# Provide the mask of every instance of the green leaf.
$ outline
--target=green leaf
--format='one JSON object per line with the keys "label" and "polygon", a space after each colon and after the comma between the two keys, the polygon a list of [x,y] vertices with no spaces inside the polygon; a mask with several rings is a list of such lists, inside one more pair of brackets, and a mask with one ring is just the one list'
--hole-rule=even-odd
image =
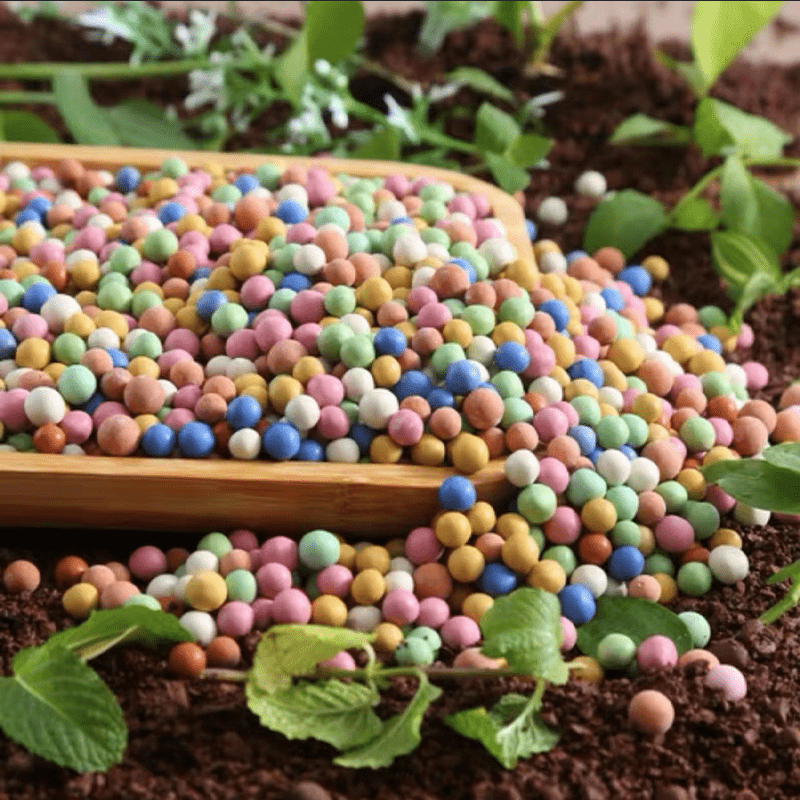
{"label": "green leaf", "polygon": [[508,30],[514,37],[517,46],[521,46],[524,41],[525,19],[525,14],[531,4],[526,0],[511,0],[509,1],[499,2],[495,3],[494,18],[499,24]]}
{"label": "green leaf", "polygon": [[57,71],[53,79],[53,89],[56,105],[69,131],[78,144],[101,145],[113,146],[119,145],[120,141],[114,129],[106,120],[101,109],[95,104],[89,92],[87,81],[75,68],[65,68]]}
{"label": "green leaf", "polygon": [[704,78],[698,66],[695,62],[687,62],[679,61],[669,56],[665,53],[657,49],[654,52],[655,59],[668,68],[674,71],[682,77],[688,84],[697,98],[703,97],[707,90]]}
{"label": "green leaf", "polygon": [[634,190],[622,190],[607,200],[602,201],[593,211],[585,231],[583,249],[590,253],[594,252],[604,246],[616,246],[628,258],[638,251],[641,247],[668,227],[669,218],[662,206],[657,200]]}
{"label": "green leaf", "polygon": [[530,182],[530,176],[527,170],[515,163],[505,156],[490,152],[485,152],[484,157],[495,181],[504,191],[512,193],[527,187]]}
{"label": "green leaf", "polygon": [[481,652],[492,657],[505,657],[511,669],[517,672],[545,679],[556,684],[564,684],[568,678],[568,669],[561,656],[560,649],[562,638],[559,601],[555,595],[538,588],[524,587],[498,598],[482,617],[480,625],[484,640]]}
{"label": "green leaf", "polygon": [[106,119],[114,129],[121,144],[128,146],[167,149],[193,149],[197,144],[185,134],[179,120],[168,118],[164,109],[152,102],[144,99],[129,99],[116,106],[104,108],[103,112]]}
{"label": "green leaf", "polygon": [[724,162],[720,183],[721,218],[723,223],[730,229],[752,236],[760,235],[760,222],[759,205],[750,180],[750,176],[741,159],[737,156],[728,156]]}
{"label": "green leaf", "polygon": [[296,106],[300,103],[303,89],[309,78],[309,63],[306,31],[303,28],[292,44],[275,61],[274,73],[276,81],[284,91],[291,102]]}
{"label": "green leaf", "polygon": [[310,0],[305,7],[305,22],[304,27],[307,43],[307,65],[311,68],[316,60],[323,59],[335,65],[352,55],[364,32],[365,15],[362,3],[358,0],[339,0],[334,3],[317,0]]}
{"label": "green leaf", "polygon": [[446,77],[448,82],[465,85],[474,90],[511,103],[514,99],[513,92],[484,70],[476,67],[462,66],[450,72]]}
{"label": "green leaf", "polygon": [[538,134],[521,134],[511,144],[506,154],[518,165],[527,168],[536,166],[549,152],[553,144],[553,140]]}
{"label": "green leaf", "polygon": [[485,102],[478,109],[476,126],[475,143],[480,150],[489,152],[502,153],[508,149],[521,133],[519,126],[513,117],[490,103]]}
{"label": "green leaf", "polygon": [[769,273],[763,272],[756,272],[749,277],[742,288],[737,299],[729,320],[734,329],[738,331],[743,321],[744,314],[763,297],[772,294],[782,294],[784,289],[782,280]]}
{"label": "green leaf", "polygon": [[336,765],[355,768],[369,768],[376,769],[388,766],[398,757],[410,753],[417,747],[421,740],[420,730],[423,717],[429,705],[442,694],[442,690],[430,684],[424,673],[418,670],[419,686],[411,702],[402,713],[383,722],[380,733],[360,747],[347,751],[333,761]]}
{"label": "green leaf", "polygon": [[789,469],[794,471],[800,473],[800,443],[794,442],[787,442],[765,448],[762,452],[763,457],[766,462],[774,466]]}
{"label": "green leaf", "polygon": [[670,213],[670,222],[672,227],[688,231],[707,230],[715,230],[719,224],[719,217],[707,201],[701,198],[689,198],[679,201]]}
{"label": "green leaf", "polygon": [[744,157],[761,158],[775,158],[781,155],[785,146],[793,139],[790,135],[763,117],[746,113],[734,106],[712,98],[703,98],[696,106],[694,128],[694,140],[705,156],[726,155],[735,152]]}
{"label": "green leaf", "polygon": [[782,254],[787,250],[793,238],[794,216],[794,210],[787,198],[777,192],[760,180],[750,175],[751,183],[759,206],[760,218],[760,235],[777,253]]}
{"label": "green leaf", "polygon": [[400,134],[395,127],[386,126],[375,130],[365,142],[349,154],[349,157],[359,159],[398,160],[400,156]]}
{"label": "green leaf", "polygon": [[14,676],[0,678],[0,725],[7,736],[25,746],[30,752],[78,772],[102,772],[122,759],[127,740],[127,730],[122,712],[113,694],[93,670],[70,651],[58,646],[30,648],[18,652],[13,661]]}
{"label": "green leaf", "polygon": [[87,620],[75,627],[64,630],[51,636],[42,647],[62,647],[73,652],[82,659],[88,659],[96,656],[119,643],[134,643],[154,647],[170,642],[191,641],[195,639],[194,635],[171,614],[139,606],[126,606],[118,608],[95,611]]}
{"label": "green leaf", "polygon": [[291,739],[315,738],[327,742],[340,750],[357,747],[378,735],[382,729],[382,722],[372,709],[379,701],[379,694],[375,688],[355,683],[346,683],[337,679],[316,683],[304,683],[269,693],[252,691],[248,693],[248,708],[259,717],[262,725]]}
{"label": "green leaf", "polygon": [[692,24],[691,41],[695,61],[701,73],[706,91],[713,85],[719,76],[762,27],[777,14],[783,2],[760,2],[746,1],[731,3],[718,0],[704,0],[695,4]]}
{"label": "green leaf", "polygon": [[707,483],[714,483],[736,499],[752,507],[782,513],[793,514],[800,513],[800,474],[792,470],[776,466],[764,460],[748,459],[721,461],[701,469]]}
{"label": "green leaf", "polygon": [[539,705],[531,706],[530,699],[514,693],[505,695],[488,711],[482,707],[465,710],[445,717],[445,722],[463,736],[480,741],[493,756],[507,769],[515,769],[519,759],[551,750],[559,740],[559,734],[546,726],[537,712]]}
{"label": "green leaf", "polygon": [[426,4],[425,16],[419,35],[418,48],[423,55],[430,56],[438,50],[449,33],[465,28],[488,16],[492,12],[490,3],[462,2],[455,0],[430,0]]}
{"label": "green leaf", "polygon": [[711,233],[712,261],[716,270],[729,284],[735,298],[740,296],[750,276],[761,271],[780,281],[781,275],[777,257],[761,243],[737,231],[715,231]]}
{"label": "green leaf", "polygon": [[346,649],[363,647],[375,639],[373,635],[347,629],[307,624],[303,625],[276,625],[264,633],[257,646],[252,668],[248,674],[245,689],[249,699],[250,692],[263,692],[270,693],[290,686],[293,677],[304,675],[313,670],[316,665]]}
{"label": "green leaf", "polygon": [[691,131],[685,126],[677,125],[660,120],[638,112],[620,123],[609,138],[609,142],[613,144],[640,145],[687,145],[691,139]]}
{"label": "green leaf", "polygon": [[597,613],[592,620],[578,628],[577,644],[582,653],[596,658],[598,644],[607,634],[616,633],[628,635],[637,645],[651,635],[664,635],[673,641],[679,653],[683,653],[692,647],[691,635],[685,623],[673,612],[656,602],[642,598],[623,596],[600,596],[597,601]]}
{"label": "green leaf", "polygon": [[0,113],[0,138],[4,141],[34,142],[41,143],[59,143],[61,140],[57,132],[37,116],[27,111],[5,110]]}

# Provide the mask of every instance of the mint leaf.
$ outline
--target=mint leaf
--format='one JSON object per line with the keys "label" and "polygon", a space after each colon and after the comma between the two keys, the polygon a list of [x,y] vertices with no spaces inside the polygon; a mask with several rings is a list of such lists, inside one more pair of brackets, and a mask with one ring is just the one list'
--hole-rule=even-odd
{"label": "mint leaf", "polygon": [[782,277],[776,256],[761,243],[737,231],[715,231],[711,233],[712,259],[715,269],[729,284],[734,296],[739,297],[751,275],[758,272],[763,272],[778,280]]}
{"label": "mint leaf", "polygon": [[270,693],[251,690],[248,694],[248,708],[258,716],[262,725],[291,739],[315,738],[327,742],[341,750],[359,746],[378,735],[382,729],[382,722],[371,709],[380,701],[376,688],[354,683],[345,683],[339,679],[315,683],[303,683]]}
{"label": "mint leaf", "polygon": [[520,166],[528,168],[536,166],[548,154],[553,144],[553,140],[538,134],[520,134],[511,144],[506,153],[511,160]]}
{"label": "mint leaf", "polygon": [[712,98],[703,98],[696,106],[694,128],[694,140],[705,156],[726,155],[735,152],[744,157],[761,158],[778,158],[782,153],[784,146],[793,139],[790,135],[763,117],[746,113],[734,106]]}
{"label": "mint leaf", "polygon": [[783,281],[766,272],[756,272],[749,277],[742,288],[736,300],[735,306],[730,315],[730,322],[735,330],[739,330],[746,312],[761,299],[770,294],[782,294],[784,290]]}
{"label": "mint leaf", "polygon": [[609,138],[609,142],[615,144],[638,145],[687,145],[691,139],[691,131],[685,126],[677,125],[660,120],[638,112],[620,123]]}
{"label": "mint leaf", "polygon": [[546,726],[537,712],[540,705],[530,703],[535,699],[512,693],[503,696],[489,711],[482,707],[461,711],[446,717],[445,722],[463,736],[480,741],[493,756],[507,769],[515,769],[519,759],[550,750],[558,742],[559,734]]}
{"label": "mint leaf", "polygon": [[0,139],[4,141],[38,142],[47,143],[59,143],[61,140],[57,132],[37,116],[29,112],[13,110],[5,110],[0,113]]}
{"label": "mint leaf", "polygon": [[386,126],[375,130],[365,142],[347,155],[351,158],[361,159],[398,160],[400,156],[400,135],[397,128]]}
{"label": "mint leaf", "polygon": [[800,513],[800,472],[776,466],[764,460],[743,459],[719,462],[701,469],[707,482],[716,484],[722,489],[736,499],[752,507],[782,513],[793,514]]}
{"label": "mint leaf", "polygon": [[695,61],[703,78],[704,87],[707,92],[719,76],[755,35],[780,9],[782,2],[756,2],[748,1],[732,3],[715,0],[705,0],[695,4],[692,24],[691,41]]}
{"label": "mint leaf", "polygon": [[448,82],[464,85],[476,91],[481,92],[510,103],[514,101],[514,94],[509,89],[484,70],[476,67],[462,66],[450,72],[446,77]]}
{"label": "mint leaf", "polygon": [[482,617],[480,625],[484,640],[482,652],[489,656],[506,658],[511,669],[517,672],[545,679],[557,684],[564,684],[568,678],[568,669],[560,654],[562,635],[560,620],[560,605],[556,596],[539,588],[525,587],[498,598]]}
{"label": "mint leaf", "polygon": [[629,636],[637,645],[649,636],[657,634],[666,636],[674,642],[679,653],[683,653],[693,647],[690,633],[684,622],[674,613],[656,602],[640,598],[625,596],[620,597],[602,596],[597,599],[597,613],[592,620],[578,628],[577,644],[582,653],[596,658],[598,644],[609,633],[620,633]]}
{"label": "mint leaf", "polygon": [[193,149],[197,144],[184,133],[181,123],[176,119],[169,119],[164,109],[148,100],[136,98],[124,101],[116,106],[104,108],[102,113],[115,131],[121,144],[128,146],[168,149]]}
{"label": "mint leaf", "polygon": [[337,64],[352,55],[364,32],[365,15],[362,3],[358,0],[339,0],[335,3],[325,2],[321,0],[312,0],[306,3],[304,28],[307,42],[307,64],[311,68],[316,60],[324,59],[333,64]]}
{"label": "mint leaf", "polygon": [[479,150],[496,153],[504,153],[521,133],[519,126],[512,116],[488,102],[484,102],[478,109],[476,126],[475,143]]}
{"label": "mint leaf", "polygon": [[724,163],[720,181],[721,218],[724,224],[731,229],[752,236],[760,235],[760,222],[759,205],[751,183],[749,174],[742,161],[738,156],[728,156]]}
{"label": "mint leaf", "polygon": [[670,222],[672,227],[688,231],[707,230],[715,230],[719,224],[719,216],[705,199],[692,197],[681,200],[670,212]]}
{"label": "mint leaf", "polygon": [[383,722],[380,733],[362,746],[345,752],[334,760],[337,765],[347,767],[376,769],[388,766],[398,757],[410,753],[417,747],[421,740],[420,730],[423,717],[429,705],[441,695],[442,690],[432,685],[422,671],[416,670],[419,681],[419,686],[411,702],[402,713]]}
{"label": "mint leaf", "polygon": [[50,637],[42,647],[62,647],[71,651],[84,660],[92,658],[122,642],[142,644],[152,648],[166,642],[193,641],[195,636],[180,623],[174,615],[168,613],[139,606],[126,606],[118,608],[94,611],[89,618],[78,626],[61,631]]}
{"label": "mint leaf", "polygon": [[800,443],[792,442],[788,442],[775,445],[766,448],[761,452],[765,461],[777,467],[785,468],[800,473]]}
{"label": "mint leaf", "polygon": [[252,667],[248,674],[245,690],[249,700],[252,691],[254,697],[260,692],[270,693],[291,686],[292,678],[309,673],[321,662],[346,649],[365,646],[375,639],[373,635],[347,629],[310,624],[300,625],[276,625],[264,633],[257,646]]}
{"label": "mint leaf", "polygon": [[527,187],[530,182],[530,176],[527,170],[515,163],[505,156],[490,152],[486,152],[484,156],[486,163],[490,170],[495,181],[504,191],[512,193]]}
{"label": "mint leaf", "polygon": [[96,105],[91,97],[86,79],[76,69],[67,68],[58,70],[53,79],[53,89],[56,105],[70,133],[78,144],[118,146],[120,141],[115,131],[105,119],[102,110]]}
{"label": "mint leaf", "polygon": [[793,238],[794,212],[792,205],[785,197],[760,180],[750,175],[751,184],[759,207],[760,217],[760,236],[779,254],[784,253],[788,248]]}
{"label": "mint leaf", "polygon": [[656,200],[637,191],[628,189],[618,192],[611,198],[603,201],[592,212],[585,231],[583,249],[587,252],[592,253],[604,246],[616,246],[628,258],[638,251],[641,247],[668,227],[669,219],[661,204]]}
{"label": "mint leaf", "polygon": [[0,725],[6,735],[23,745],[32,753],[79,772],[95,772],[104,771],[122,759],[127,740],[127,731],[122,712],[113,694],[94,671],[74,654],[60,646],[44,646],[20,651],[13,659],[14,676],[0,678]]}

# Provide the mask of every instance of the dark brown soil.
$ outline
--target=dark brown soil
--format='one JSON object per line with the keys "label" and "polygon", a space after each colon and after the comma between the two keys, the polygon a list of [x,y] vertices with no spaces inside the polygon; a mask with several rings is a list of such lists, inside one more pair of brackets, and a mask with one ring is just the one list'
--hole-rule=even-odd
{"label": "dark brown soil", "polygon": [[[743,583],[680,602],[675,610],[698,609],[710,620],[719,656],[743,669],[749,684],[748,698],[732,705],[704,686],[701,670],[671,671],[652,677],[608,680],[599,686],[575,683],[546,692],[545,717],[562,735],[555,750],[523,761],[515,771],[505,771],[477,743],[456,736],[442,721],[448,712],[486,702],[515,685],[512,681],[448,686],[422,725],[423,745],[389,769],[352,771],[332,766],[333,749],[315,742],[294,742],[260,728],[236,686],[178,680],[168,673],[164,655],[130,649],[101,656],[95,664],[123,705],[131,738],[124,761],[105,775],[77,775],[46,763],[0,735],[0,800],[161,798],[173,800],[368,800],[640,800],[786,800],[800,796],[800,674],[800,616],[793,611],[768,628],[754,620],[784,589],[764,585],[770,573],[800,556],[800,530],[795,524],[777,523],[764,529],[741,529],[752,572]],[[554,89],[564,90],[566,99],[548,108],[544,123],[555,139],[550,170],[535,173],[524,202],[530,217],[542,198],[555,193],[566,198],[571,219],[561,230],[542,228],[542,235],[557,239],[565,252],[578,247],[591,203],[571,193],[575,178],[587,168],[603,171],[611,188],[633,187],[671,203],[712,165],[691,149],[616,148],[605,143],[609,134],[629,113],[642,112],[676,123],[690,122],[694,99],[682,83],[654,60],[643,31],[578,39],[566,34],[556,43],[552,59],[564,77],[528,79],[522,75],[523,57],[506,34],[490,23],[451,36],[437,56],[424,62],[412,53],[420,15],[372,21],[367,42],[368,55],[399,74],[427,82],[462,64],[481,65],[523,98]],[[78,541],[74,532],[40,531],[41,548],[0,550],[0,566],[19,556],[33,558],[44,570],[43,586],[29,598],[0,594],[0,660],[7,675],[11,658],[20,648],[38,643],[66,622],[50,573],[57,555],[81,551],[86,558],[126,557],[131,541],[109,548],[98,535]],[[780,68],[736,63],[722,78],[714,94],[751,112],[764,114],[794,134],[800,122],[800,67]],[[772,401],[800,371],[800,302],[795,293],[761,302],[747,318],[755,332],[755,345],[745,356],[768,366],[772,380],[763,395]],[[126,58],[125,46],[87,45],[62,25],[47,21],[24,29],[0,9],[0,47],[4,60],[110,60]],[[704,234],[666,233],[646,248],[668,259],[673,274],[662,290],[667,302],[688,301],[698,306],[721,301],[720,286],[711,268]],[[627,702],[637,690],[658,686],[674,701],[677,721],[667,735],[657,740],[638,735],[626,721]],[[96,86],[99,103],[134,94],[172,103],[186,90],[181,82],[152,81]],[[392,712],[411,696],[414,687],[399,684],[386,696],[382,711]],[[238,147],[257,147],[263,143],[260,124],[234,143]],[[36,540],[6,528],[4,544]],[[475,105],[480,98],[463,89],[453,102]],[[786,265],[800,261],[800,241],[794,240]],[[451,129],[454,135],[471,135],[466,121]],[[788,177],[781,178],[793,200],[799,199]],[[60,128],[56,113],[47,111],[47,121]],[[797,156],[800,146],[796,139],[787,151]]]}

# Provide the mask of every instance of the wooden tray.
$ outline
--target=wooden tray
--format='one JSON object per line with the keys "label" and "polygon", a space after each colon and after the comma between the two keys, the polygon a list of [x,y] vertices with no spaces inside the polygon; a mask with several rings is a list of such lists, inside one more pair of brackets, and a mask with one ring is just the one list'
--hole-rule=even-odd
{"label": "wooden tray", "polygon": [[[29,453],[0,454],[1,525],[5,527],[55,526],[73,528],[179,530],[201,532],[247,528],[266,534],[297,535],[318,527],[377,540],[406,533],[414,527],[427,524],[438,508],[437,493],[440,482],[454,470],[406,465],[364,465],[288,462],[277,463],[212,460],[64,456]],[[0,163],[18,159],[28,164],[53,164],[71,157],[90,167],[114,169],[127,164],[142,170],[155,170],[167,156],[178,156],[194,167],[214,162],[230,169],[253,169],[267,161],[284,168],[292,165],[325,167],[332,172],[370,178],[399,172],[411,177],[427,176],[450,184],[458,191],[483,194],[489,201],[494,215],[501,220],[521,260],[534,260],[520,205],[499,188],[471,177],[442,169],[392,162],[99,147],[0,143]],[[497,460],[472,477],[480,498],[495,503],[506,503],[514,492],[503,476],[502,460]]]}

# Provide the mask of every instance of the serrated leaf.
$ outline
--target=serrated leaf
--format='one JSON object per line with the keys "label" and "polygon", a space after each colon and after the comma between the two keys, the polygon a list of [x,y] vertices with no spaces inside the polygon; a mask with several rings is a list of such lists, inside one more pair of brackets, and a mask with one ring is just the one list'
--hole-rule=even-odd
{"label": "serrated leaf", "polygon": [[781,156],[784,147],[793,139],[790,135],[765,118],[744,112],[736,107],[713,98],[703,98],[696,106],[694,128],[694,140],[705,156],[728,155],[734,152],[744,157],[761,158],[772,158]]}
{"label": "serrated leaf", "polygon": [[505,657],[511,669],[517,672],[544,679],[556,684],[564,684],[568,678],[568,669],[561,656],[560,649],[562,638],[559,601],[555,595],[539,588],[524,587],[496,599],[493,605],[483,615],[480,625],[484,641],[482,648],[484,654],[498,658]]}
{"label": "serrated leaf", "polygon": [[760,236],[771,245],[774,250],[780,254],[785,252],[791,243],[793,237],[794,219],[794,210],[788,199],[754,176],[750,175],[751,184],[759,206],[761,226],[760,231]]}
{"label": "serrated leaf", "polygon": [[124,101],[116,106],[103,108],[104,116],[114,129],[121,144],[128,146],[167,149],[193,149],[197,144],[184,133],[181,123],[176,119],[169,119],[164,109],[148,100],[136,98]]}
{"label": "serrated leaf", "polygon": [[738,331],[741,326],[745,313],[762,298],[771,294],[783,294],[783,281],[768,272],[756,272],[749,277],[740,291],[730,316],[730,322],[734,330]]}
{"label": "serrated leaf", "polygon": [[479,149],[486,152],[503,153],[508,149],[521,132],[518,124],[511,115],[489,103],[485,101],[478,109],[476,125],[475,143]]}
{"label": "serrated leaf", "polygon": [[793,514],[800,513],[800,474],[790,469],[776,466],[764,460],[750,459],[720,461],[701,470],[707,482],[716,484],[731,496],[751,507],[782,513]]}
{"label": "serrated leaf", "polygon": [[548,154],[553,144],[553,140],[538,134],[520,134],[512,143],[508,149],[506,154],[510,159],[521,167],[528,168],[535,166]]}
{"label": "serrated leaf", "polygon": [[421,740],[420,730],[423,717],[429,705],[442,694],[442,690],[432,685],[422,671],[418,671],[419,686],[412,700],[403,712],[383,722],[381,731],[372,739],[360,747],[347,751],[333,761],[336,765],[354,768],[369,768],[376,769],[388,766],[398,757],[410,753],[417,747]]}
{"label": "serrated leaf", "polygon": [[611,198],[600,203],[593,211],[585,230],[583,250],[592,253],[604,246],[616,246],[628,258],[638,251],[641,247],[668,227],[669,218],[661,204],[656,200],[637,191],[628,189],[618,192]]}
{"label": "serrated leaf", "polygon": [[153,648],[167,642],[194,641],[196,637],[172,614],[139,606],[125,606],[118,608],[95,611],[89,618],[78,626],[61,631],[50,637],[43,647],[64,647],[84,659],[92,658],[120,642],[142,644]]}
{"label": "serrated leaf", "polygon": [[343,628],[308,624],[304,625],[277,625],[270,628],[261,638],[256,649],[252,668],[248,674],[245,690],[270,693],[290,686],[292,678],[308,674],[321,662],[346,649],[364,647],[375,639],[374,635]]}
{"label": "serrated leaf", "polygon": [[490,152],[485,152],[484,157],[495,181],[504,191],[512,193],[527,187],[530,182],[530,176],[527,170],[515,163],[505,156]]}
{"label": "serrated leaf", "polygon": [[270,693],[251,690],[248,694],[248,708],[258,716],[262,725],[280,733],[290,739],[314,738],[327,742],[340,750],[348,749],[362,745],[379,734],[383,723],[371,709],[380,701],[376,688],[356,683],[346,683],[337,679],[315,683],[303,683]]}
{"label": "serrated leaf", "polygon": [[720,181],[721,218],[725,225],[730,229],[752,236],[760,235],[760,221],[759,206],[751,183],[749,174],[742,161],[738,156],[728,156],[724,163]]}
{"label": "serrated leaf", "polygon": [[104,117],[102,111],[94,102],[89,92],[87,81],[76,69],[67,68],[56,71],[53,80],[53,89],[56,105],[69,131],[78,144],[105,145],[111,146],[120,144],[116,132]]}
{"label": "serrated leaf", "polygon": [[14,676],[0,678],[0,725],[6,735],[23,745],[32,753],[79,772],[103,772],[122,759],[127,740],[127,730],[121,709],[112,693],[95,672],[74,654],[62,647],[38,647],[19,651],[13,661]]}
{"label": "serrated leaf", "polygon": [[680,201],[672,210],[670,214],[671,227],[689,231],[706,230],[714,230],[719,226],[720,218],[706,199],[693,197]]}
{"label": "serrated leaf", "polygon": [[796,472],[800,473],[800,443],[794,442],[787,442],[765,448],[762,452],[764,460],[774,466],[792,470]]}
{"label": "serrated leaf", "polygon": [[400,156],[400,135],[396,128],[386,126],[375,130],[365,142],[352,152],[348,154],[349,157],[359,159],[388,160],[398,160]]}
{"label": "serrated leaf", "polygon": [[509,694],[502,697],[490,711],[481,707],[458,712],[445,718],[445,722],[463,736],[480,741],[493,756],[507,769],[515,769],[519,759],[550,750],[558,742],[559,734],[547,727],[534,707],[529,708],[530,699],[518,694]]}
{"label": "serrated leaf", "polygon": [[512,92],[483,69],[467,66],[461,66],[450,72],[446,77],[448,82],[465,85],[479,92],[490,95],[498,99],[513,103],[514,97]]}
{"label": "serrated leaf", "polygon": [[37,116],[27,111],[5,110],[0,113],[0,138],[4,141],[11,141],[45,143],[59,143],[61,140],[57,132]]}
{"label": "serrated leaf", "polygon": [[609,633],[619,633],[629,636],[637,645],[649,636],[658,634],[666,636],[674,642],[679,653],[683,653],[692,647],[691,635],[685,623],[673,612],[656,602],[637,597],[604,595],[597,599],[597,612],[592,620],[578,628],[577,644],[582,653],[596,658],[598,643]]}
{"label": "serrated leaf", "polygon": [[777,14],[783,2],[762,2],[744,1],[732,3],[715,0],[704,0],[695,4],[692,23],[691,42],[695,61],[703,77],[705,92],[711,87],[719,76],[762,27]]}
{"label": "serrated leaf", "polygon": [[780,268],[775,255],[762,243],[736,231],[715,231],[711,233],[712,261],[717,272],[728,282],[735,297],[739,297],[751,275],[758,272],[766,273],[777,280],[781,278]]}
{"label": "serrated leaf", "polygon": [[339,0],[334,3],[317,0],[312,0],[306,3],[304,28],[307,42],[307,64],[311,68],[316,60],[323,59],[335,65],[351,56],[364,32],[365,15],[362,3],[358,0]]}
{"label": "serrated leaf", "polygon": [[609,138],[609,142],[613,144],[640,145],[685,145],[691,140],[691,132],[687,127],[666,122],[638,112],[620,123]]}

